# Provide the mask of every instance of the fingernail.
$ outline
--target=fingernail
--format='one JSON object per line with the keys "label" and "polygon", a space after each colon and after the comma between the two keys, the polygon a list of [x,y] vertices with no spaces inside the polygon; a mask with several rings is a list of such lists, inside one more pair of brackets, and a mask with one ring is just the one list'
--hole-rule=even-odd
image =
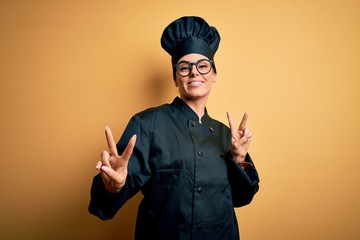
{"label": "fingernail", "polygon": [[101,167],[102,165],[99,161],[96,166],[97,167],[95,168],[99,170]]}
{"label": "fingernail", "polygon": [[108,167],[104,166],[102,166],[101,169],[102,171],[107,172],[109,171]]}

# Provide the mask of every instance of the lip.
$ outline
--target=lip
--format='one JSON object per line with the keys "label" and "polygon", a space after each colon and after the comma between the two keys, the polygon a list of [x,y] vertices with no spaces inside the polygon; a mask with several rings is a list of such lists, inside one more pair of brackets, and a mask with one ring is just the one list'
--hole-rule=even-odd
{"label": "lip", "polygon": [[201,80],[192,80],[188,82],[188,86],[189,85],[193,87],[195,87],[199,86],[205,82]]}

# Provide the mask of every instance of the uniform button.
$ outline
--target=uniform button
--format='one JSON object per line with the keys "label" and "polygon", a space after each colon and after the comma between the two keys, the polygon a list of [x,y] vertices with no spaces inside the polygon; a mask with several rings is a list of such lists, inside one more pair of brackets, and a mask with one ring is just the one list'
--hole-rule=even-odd
{"label": "uniform button", "polygon": [[201,225],[199,224],[196,225],[196,230],[199,230],[197,231],[201,230]]}
{"label": "uniform button", "polygon": [[224,193],[226,189],[225,188],[221,188],[221,193]]}
{"label": "uniform button", "polygon": [[199,156],[202,156],[203,154],[200,150],[198,153]]}
{"label": "uniform button", "polygon": [[214,129],[211,127],[209,127],[209,130],[212,132],[214,132]]}
{"label": "uniform button", "polygon": [[198,189],[197,187],[197,192],[200,193],[202,192],[202,188],[200,186]]}
{"label": "uniform button", "polygon": [[191,124],[194,128],[196,125],[194,121],[193,120]]}
{"label": "uniform button", "polygon": [[219,226],[220,229],[223,229],[224,228],[224,224],[222,223],[220,223]]}
{"label": "uniform button", "polygon": [[223,158],[225,157],[225,154],[224,153],[220,153],[220,157]]}

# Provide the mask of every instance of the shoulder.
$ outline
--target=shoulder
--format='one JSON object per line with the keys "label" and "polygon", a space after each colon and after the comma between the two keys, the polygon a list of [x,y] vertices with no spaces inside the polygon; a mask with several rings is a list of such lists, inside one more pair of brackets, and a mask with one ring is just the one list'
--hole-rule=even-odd
{"label": "shoulder", "polygon": [[135,134],[139,136],[147,136],[152,132],[154,131],[156,125],[159,121],[158,122],[159,117],[157,117],[160,113],[166,111],[166,108],[167,110],[169,104],[163,104],[163,105],[146,109],[139,112],[133,115],[130,119],[127,125],[123,134],[124,137],[125,135],[125,141],[123,142],[127,143],[131,136]]}
{"label": "shoulder", "polygon": [[166,122],[166,118],[167,120],[171,114],[171,111],[173,111],[173,106],[170,104],[168,104],[167,103],[162,105],[146,109],[135,114],[130,121],[132,122],[136,122],[141,125],[145,128],[148,129],[152,129],[161,122]]}
{"label": "shoulder", "polygon": [[149,108],[139,112],[134,115],[134,117],[137,117],[144,120],[150,120],[155,117],[159,115],[161,115],[167,112],[171,109],[172,106],[169,104],[168,103],[158,106]]}

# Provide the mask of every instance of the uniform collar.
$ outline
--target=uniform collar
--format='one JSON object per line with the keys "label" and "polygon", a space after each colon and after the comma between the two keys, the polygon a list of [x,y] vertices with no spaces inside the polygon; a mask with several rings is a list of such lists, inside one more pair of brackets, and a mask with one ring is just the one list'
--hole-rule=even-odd
{"label": "uniform collar", "polygon": [[[181,98],[177,97],[173,100],[172,105],[174,106],[182,112],[188,119],[198,122],[199,120],[199,116],[184,102]],[[210,119],[210,118],[207,112],[207,110],[205,107],[205,112],[203,117],[201,118],[201,122],[204,123],[208,122]]]}

